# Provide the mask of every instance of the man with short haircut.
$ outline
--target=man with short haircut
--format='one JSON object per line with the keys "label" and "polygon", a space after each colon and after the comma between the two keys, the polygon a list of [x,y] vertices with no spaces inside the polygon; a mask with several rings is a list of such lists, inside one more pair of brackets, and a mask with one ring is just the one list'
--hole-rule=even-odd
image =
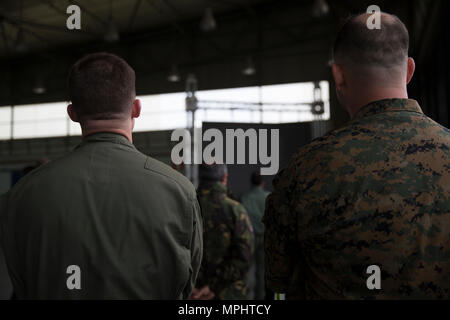
{"label": "man with short haircut", "polygon": [[332,69],[339,101],[348,111],[352,119],[346,126],[331,132],[302,148],[275,180],[275,191],[268,197],[264,220],[265,226],[266,278],[269,287],[276,292],[285,293],[288,299],[450,299],[450,131],[423,114],[417,102],[408,98],[407,86],[413,75],[415,67],[413,59],[408,57],[409,38],[407,29],[397,17],[382,12],[381,29],[368,30],[366,23],[370,15],[364,14],[351,17],[340,30],[335,43]]}
{"label": "man with short haircut", "polygon": [[96,53],[88,55],[75,63],[69,74],[70,104],[67,111],[72,120],[80,123],[83,139],[80,145],[69,154],[34,170],[25,177],[1,200],[0,235],[15,293],[19,299],[174,299],[187,298],[194,287],[202,256],[202,221],[194,187],[186,178],[169,167],[139,152],[132,143],[132,130],[141,110],[140,101],[136,99],[134,71],[123,59],[109,53]]}

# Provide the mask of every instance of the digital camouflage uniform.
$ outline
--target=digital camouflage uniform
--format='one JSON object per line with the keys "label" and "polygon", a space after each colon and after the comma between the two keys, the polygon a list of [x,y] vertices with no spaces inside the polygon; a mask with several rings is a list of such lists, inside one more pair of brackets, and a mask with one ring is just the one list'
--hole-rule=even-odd
{"label": "digital camouflage uniform", "polygon": [[201,267],[197,283],[197,288],[208,285],[215,294],[215,298],[223,300],[236,299],[248,299],[247,278],[253,252],[254,240],[253,230],[247,213],[242,205],[238,202],[229,198],[227,194],[226,186],[219,182],[216,182],[208,185],[204,185],[199,188],[198,195],[204,221],[204,253]]}
{"label": "digital camouflage uniform", "polygon": [[[362,108],[356,116],[347,126],[331,132],[302,148],[289,165],[274,181],[275,190],[268,198],[264,221],[266,228],[265,248],[266,252],[266,276],[269,287],[276,292],[285,293],[287,298],[326,299],[395,299],[450,298],[450,132],[423,114],[416,100],[392,99],[374,102]],[[370,275],[366,273],[369,265],[378,265],[381,270],[381,290],[368,290],[366,283]]]}

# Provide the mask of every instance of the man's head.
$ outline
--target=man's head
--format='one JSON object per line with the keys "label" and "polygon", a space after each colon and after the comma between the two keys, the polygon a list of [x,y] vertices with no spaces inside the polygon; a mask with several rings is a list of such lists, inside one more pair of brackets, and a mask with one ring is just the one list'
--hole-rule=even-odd
{"label": "man's head", "polygon": [[252,186],[263,186],[264,182],[264,181],[260,173],[256,171],[251,174],[251,178],[250,178]]}
{"label": "man's head", "polygon": [[406,85],[410,82],[415,68],[414,61],[408,57],[409,41],[408,31],[403,23],[395,16],[381,12],[381,29],[369,29],[366,24],[371,14],[362,14],[350,17],[343,26],[339,32],[334,45],[333,52],[334,62],[332,66],[332,70],[336,85],[336,89],[339,100],[348,110],[352,117],[363,105],[376,100],[394,98],[407,98]]}
{"label": "man's head", "polygon": [[[135,99],[136,95],[135,90],[135,74],[133,69],[122,59],[115,55],[107,53],[94,53],[86,56],[76,62],[72,67],[70,71],[68,80],[69,90],[69,95],[72,103],[68,108],[69,115],[72,120],[81,124],[83,131],[106,131],[114,131],[114,127],[121,127],[120,130],[131,131],[134,125],[134,118],[138,117],[140,113],[140,101]],[[106,127],[113,127],[110,130]]]}
{"label": "man's head", "polygon": [[209,184],[217,182],[220,182],[226,185],[227,183],[228,172],[227,171],[227,166],[224,164],[211,164],[213,165],[202,164],[199,170],[199,174],[200,182],[204,184]]}

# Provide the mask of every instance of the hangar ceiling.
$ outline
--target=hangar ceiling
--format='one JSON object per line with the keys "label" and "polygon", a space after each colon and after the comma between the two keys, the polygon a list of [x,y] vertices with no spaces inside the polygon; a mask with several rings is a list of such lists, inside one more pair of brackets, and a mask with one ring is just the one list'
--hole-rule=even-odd
{"label": "hangar ceiling", "polygon": [[[0,50],[0,57],[5,57],[10,53],[14,53],[14,48],[19,32],[23,31],[24,44],[30,52],[43,51],[43,49],[55,48],[67,45],[81,45],[102,39],[106,32],[107,34],[111,19],[122,37],[144,33],[149,30],[163,26],[171,26],[183,34],[183,29],[179,24],[180,22],[202,16],[206,7],[213,7],[215,15],[235,9],[243,8],[248,9],[264,0],[242,0],[235,2],[228,0],[215,0],[211,1],[199,0],[100,0],[93,1],[89,0],[4,0],[0,3],[2,36],[3,44]],[[71,4],[79,5],[82,13],[82,29],[78,31],[70,31],[65,28],[67,16],[66,9]]]}
{"label": "hangar ceiling", "polygon": [[[156,93],[184,91],[184,80],[189,73],[196,73],[200,89],[208,89],[282,83],[298,81],[331,80],[329,70],[330,48],[340,24],[349,14],[362,12],[375,1],[327,0],[328,13],[318,17],[313,11],[323,0],[112,0],[1,0],[0,8],[0,106],[47,102],[67,100],[66,87],[66,76],[71,64],[84,54],[97,51],[109,51],[124,57],[136,71],[138,95]],[[378,0],[377,4],[384,11],[396,14],[407,24],[411,34],[411,52],[426,59],[424,46],[436,32],[434,24],[447,0]],[[66,7],[72,3],[81,7],[81,30],[67,30],[66,25]],[[207,8],[211,8],[217,25],[215,30],[205,33],[199,26]],[[182,82],[168,82],[167,78],[174,64],[180,72]],[[113,24],[121,38],[107,43],[104,38]],[[241,73],[248,60],[253,61],[257,72],[247,77]],[[45,87],[45,93],[38,94],[32,90],[37,82]]]}

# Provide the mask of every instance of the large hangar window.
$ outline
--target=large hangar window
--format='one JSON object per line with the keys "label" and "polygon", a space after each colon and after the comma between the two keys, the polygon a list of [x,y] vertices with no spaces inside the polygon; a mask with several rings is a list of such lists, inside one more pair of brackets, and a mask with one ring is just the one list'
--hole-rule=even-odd
{"label": "large hangar window", "polygon": [[[316,116],[310,111],[300,108],[295,104],[310,103],[314,101],[314,83],[310,82],[212,90],[197,91],[196,96],[202,109],[197,111],[195,123],[196,127],[200,127],[203,121],[214,122],[278,123],[301,122],[330,119],[329,100],[329,83],[325,81],[320,81],[320,100],[324,102],[324,113]],[[80,135],[81,131],[78,124],[71,122],[66,113],[67,102],[26,105],[20,105],[12,107],[0,107],[0,140],[31,138]],[[167,130],[186,127],[188,120],[185,103],[186,94],[182,92],[178,93],[138,96],[142,103],[142,112],[135,124],[135,131],[146,131]]]}
{"label": "large hangar window", "polygon": [[0,107],[0,139],[2,140],[6,140],[11,138],[11,107]]}
{"label": "large hangar window", "polygon": [[13,112],[13,138],[19,139],[24,138],[46,137],[67,135],[68,131],[68,117],[66,113],[67,103],[49,103],[47,104],[39,104],[31,105],[15,106]]}

